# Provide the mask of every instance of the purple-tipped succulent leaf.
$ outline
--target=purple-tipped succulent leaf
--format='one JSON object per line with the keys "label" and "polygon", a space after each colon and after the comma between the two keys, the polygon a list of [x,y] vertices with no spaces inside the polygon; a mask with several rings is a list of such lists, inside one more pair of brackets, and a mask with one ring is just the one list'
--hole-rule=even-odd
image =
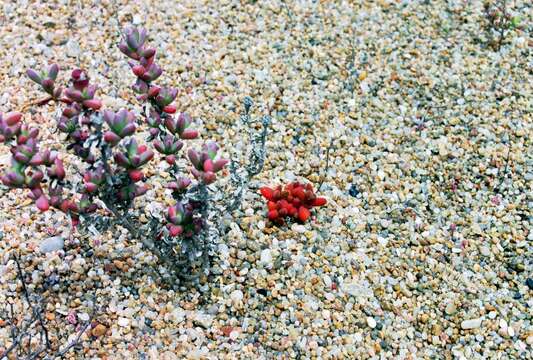
{"label": "purple-tipped succulent leaf", "polygon": [[71,100],[77,102],[82,102],[84,99],[82,95],[81,91],[78,90],[73,88],[67,88],[65,91],[65,95]]}
{"label": "purple-tipped succulent leaf", "polygon": [[42,80],[38,73],[34,70],[32,69],[28,69],[26,72],[27,76],[33,81],[40,85],[41,85]]}
{"label": "purple-tipped succulent leaf", "polygon": [[198,131],[190,129],[186,129],[181,133],[180,138],[186,140],[191,140],[197,138],[199,134],[198,135]]}
{"label": "purple-tipped succulent leaf", "polygon": [[219,148],[215,141],[210,141],[203,145],[203,150],[206,151],[209,158],[213,160],[216,156],[217,152]]}
{"label": "purple-tipped succulent leaf", "polygon": [[229,160],[227,159],[220,159],[216,161],[215,161],[213,165],[213,168],[214,172],[217,172],[223,169],[225,165],[229,163]]}
{"label": "purple-tipped succulent leaf", "polygon": [[63,91],[63,87],[58,87],[54,89],[52,95],[54,99],[58,99],[60,98]]}
{"label": "purple-tipped succulent leaf", "polygon": [[131,135],[135,132],[136,128],[136,125],[133,123],[129,123],[123,128],[119,135],[123,138]]}
{"label": "purple-tipped succulent leaf", "polygon": [[45,195],[41,195],[36,201],[36,205],[39,210],[43,212],[48,210],[49,208],[49,202]]}
{"label": "purple-tipped succulent leaf", "polygon": [[49,67],[48,72],[48,78],[51,79],[55,81],[57,77],[59,71],[59,67],[57,64],[53,64]]}
{"label": "purple-tipped succulent leaf", "polygon": [[195,168],[200,169],[201,164],[200,161],[200,157],[198,153],[193,149],[189,149],[188,151],[188,155],[189,159]]}
{"label": "purple-tipped succulent leaf", "polygon": [[212,172],[205,172],[203,173],[202,174],[202,179],[205,184],[208,185],[212,183],[216,180],[216,175]]}
{"label": "purple-tipped succulent leaf", "polygon": [[[4,115],[3,120],[8,126],[12,126],[20,122],[21,118],[22,118],[22,114],[18,112],[11,112]],[[2,119],[1,116],[0,119]]]}
{"label": "purple-tipped succulent leaf", "polygon": [[129,167],[130,165],[130,163],[128,159],[125,154],[121,153],[116,153],[115,155],[114,153],[114,158],[117,164],[124,167]]}

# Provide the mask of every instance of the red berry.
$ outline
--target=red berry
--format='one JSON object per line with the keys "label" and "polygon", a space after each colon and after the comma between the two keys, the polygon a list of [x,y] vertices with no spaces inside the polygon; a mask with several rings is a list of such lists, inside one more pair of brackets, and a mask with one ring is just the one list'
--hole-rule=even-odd
{"label": "red berry", "polygon": [[310,211],[306,208],[302,206],[301,206],[298,211],[298,217],[300,221],[305,222],[310,216]]}
{"label": "red berry", "polygon": [[276,203],[272,201],[268,201],[267,206],[269,210],[275,210],[277,209],[277,205]]}
{"label": "red berry", "polygon": [[263,197],[270,201],[274,200],[274,190],[268,187],[263,187],[259,189]]}
{"label": "red berry", "polygon": [[279,216],[284,217],[288,215],[288,211],[287,208],[284,207],[282,208],[278,211],[279,215]]}
{"label": "red berry", "polygon": [[274,221],[278,219],[279,217],[278,211],[276,210],[270,210],[267,215],[269,220]]}
{"label": "red berry", "polygon": [[296,216],[298,213],[297,207],[296,207],[291,204],[290,206],[289,204],[289,207],[288,212],[291,217],[296,217]]}
{"label": "red berry", "polygon": [[283,208],[287,208],[289,204],[287,201],[288,200],[283,199],[278,202],[280,207]]}
{"label": "red berry", "polygon": [[293,191],[293,195],[295,196],[302,201],[306,199],[305,198],[306,196],[304,191],[303,188],[299,187]]}
{"label": "red berry", "polygon": [[315,206],[322,206],[326,204],[327,202],[328,201],[324,198],[322,197],[318,197],[314,199],[312,205]]}

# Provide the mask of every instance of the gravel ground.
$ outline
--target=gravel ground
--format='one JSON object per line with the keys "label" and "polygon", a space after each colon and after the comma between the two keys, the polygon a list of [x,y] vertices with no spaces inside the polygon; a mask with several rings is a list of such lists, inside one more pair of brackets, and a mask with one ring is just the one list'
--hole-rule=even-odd
{"label": "gravel ground", "polygon": [[[239,117],[245,95],[254,98],[256,116],[272,110],[273,124],[265,170],[254,182],[254,186],[298,179],[317,183],[326,163],[324,153],[331,140],[330,164],[321,193],[330,201],[308,224],[276,229],[266,224],[264,202],[255,191],[248,193],[241,212],[235,212],[229,233],[218,247],[213,276],[205,286],[174,291],[158,285],[152,271],[154,259],[124,233],[71,236],[63,250],[42,254],[38,248],[53,235],[68,235],[68,224],[62,213],[39,214],[20,190],[2,194],[0,212],[0,304],[20,289],[9,253],[16,250],[26,258],[25,271],[33,280],[30,291],[54,275],[60,283],[49,290],[46,316],[53,327],[74,315],[59,331],[71,335],[95,308],[91,330],[82,336],[81,348],[68,354],[72,359],[204,359],[344,359],[391,358],[530,359],[533,345],[532,309],[532,186],[533,182],[532,109],[531,4],[526,1],[509,1],[525,28],[511,31],[499,52],[488,46],[481,1],[174,1],[1,1],[0,6],[0,112],[20,110],[40,95],[22,72],[54,61],[66,68],[82,65],[102,88],[103,106],[116,110],[133,100],[128,86],[133,80],[124,56],[116,49],[119,27],[131,23],[148,27],[152,44],[158,47],[166,83],[180,86],[179,105],[201,123],[202,137],[220,139],[226,149],[239,142],[239,134],[232,126]],[[40,126],[44,143],[59,150],[62,146],[52,135],[55,110],[52,106],[27,110],[25,119]],[[9,328],[0,317],[0,348],[8,344]],[[0,145],[0,168],[6,168],[8,148]],[[147,199],[164,198],[156,185]]]}

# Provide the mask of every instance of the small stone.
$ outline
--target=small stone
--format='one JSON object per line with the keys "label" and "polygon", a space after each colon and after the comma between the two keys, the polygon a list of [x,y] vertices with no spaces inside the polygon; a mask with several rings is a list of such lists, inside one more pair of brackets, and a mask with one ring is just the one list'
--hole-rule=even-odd
{"label": "small stone", "polygon": [[80,321],[85,321],[83,322],[89,321],[90,317],[89,314],[82,312],[84,313],[81,313],[77,314],[77,316]]}
{"label": "small stone", "polygon": [[197,315],[194,320],[194,323],[206,329],[210,327],[213,321],[213,317],[205,314],[197,314]]}
{"label": "small stone", "polygon": [[420,322],[425,324],[426,323],[429,321],[429,315],[424,313],[424,315],[423,313],[420,317]]}
{"label": "small stone", "polygon": [[441,325],[437,324],[434,324],[432,328],[432,334],[435,336],[440,336],[442,332],[442,328]]}
{"label": "small stone", "polygon": [[489,247],[487,246],[481,246],[479,250],[482,255],[487,257],[490,256],[491,252]]}
{"label": "small stone", "polygon": [[220,329],[224,336],[229,337],[233,330],[233,327],[231,326],[224,326]]}
{"label": "small stone", "polygon": [[511,337],[514,337],[515,335],[515,331],[513,327],[511,326],[509,326],[507,330],[508,331],[508,335]]}
{"label": "small stone", "polygon": [[471,319],[465,320],[461,322],[461,328],[465,330],[474,329],[479,328],[481,325],[483,319],[481,318],[477,318],[475,319]]}
{"label": "small stone", "polygon": [[66,52],[67,56],[72,57],[78,57],[81,51],[80,47],[78,43],[78,42],[73,39],[71,39],[67,42],[66,47],[67,51]]}
{"label": "small stone", "polygon": [[356,196],[360,193],[359,192],[355,184],[352,184],[349,189],[349,191],[348,191],[350,196],[353,197],[358,197]]}
{"label": "small stone", "polygon": [[324,273],[323,278],[324,286],[329,289],[331,288],[332,282],[331,277],[329,275],[325,274]]}
{"label": "small stone", "polygon": [[234,290],[230,295],[230,297],[233,303],[236,304],[240,303],[243,299],[243,292],[240,290]]}
{"label": "small stone", "polygon": [[60,236],[56,236],[45,239],[41,242],[40,247],[40,251],[43,253],[47,253],[62,250],[64,246],[64,239]]}
{"label": "small stone", "polygon": [[230,254],[228,246],[225,244],[219,244],[218,246],[218,250],[219,256],[223,259],[228,259]]}
{"label": "small stone", "polygon": [[207,313],[211,315],[216,315],[218,312],[219,308],[217,304],[213,304],[215,305],[212,305],[208,308]]}
{"label": "small stone", "polygon": [[73,271],[79,274],[82,274],[86,272],[85,267],[86,263],[85,259],[81,258],[75,258],[72,263],[71,268]]}
{"label": "small stone", "polygon": [[135,14],[133,17],[133,23],[134,25],[138,25],[142,23],[143,21],[142,17],[138,14]]}
{"label": "small stone", "polygon": [[234,330],[229,334],[229,338],[234,341],[239,337],[239,332],[240,331]]}
{"label": "small stone", "polygon": [[306,230],[305,226],[300,224],[296,224],[296,223],[291,226],[291,228],[292,230],[298,233],[304,233]]}
{"label": "small stone", "polygon": [[93,328],[91,332],[92,335],[96,337],[99,337],[104,335],[107,331],[107,327],[101,324],[99,324]]}
{"label": "small stone", "polygon": [[177,360],[178,358],[176,354],[175,354],[171,351],[167,351],[162,354],[161,360]]}
{"label": "small stone", "polygon": [[129,319],[122,317],[120,319],[119,317],[117,324],[118,322],[118,325],[122,327],[126,327],[129,326],[130,321],[129,320]]}
{"label": "small stone", "polygon": [[378,242],[380,245],[386,247],[388,243],[388,239],[380,236],[377,237]]}
{"label": "small stone", "polygon": [[456,311],[456,307],[454,303],[455,302],[449,302],[446,306],[445,311],[447,315],[451,315],[455,313]]}
{"label": "small stone", "polygon": [[495,311],[491,311],[490,313],[489,311],[488,317],[491,319],[495,319],[497,315],[497,312]]}
{"label": "small stone", "polygon": [[533,290],[533,278],[529,278],[526,280],[526,284],[530,290]]}
{"label": "small stone", "polygon": [[533,345],[533,335],[529,335],[526,339],[526,343],[531,346]]}
{"label": "small stone", "polygon": [[261,251],[260,257],[260,261],[264,266],[268,266],[268,265],[272,266],[272,255],[270,249],[265,249]]}
{"label": "small stone", "polygon": [[369,327],[373,329],[374,328],[376,327],[377,323],[375,319],[371,317],[367,317],[367,323]]}

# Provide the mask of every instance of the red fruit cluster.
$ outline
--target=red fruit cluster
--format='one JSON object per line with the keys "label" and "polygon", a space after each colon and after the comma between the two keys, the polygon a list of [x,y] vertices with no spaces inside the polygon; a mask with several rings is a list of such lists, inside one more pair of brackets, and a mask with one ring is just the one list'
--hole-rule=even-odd
{"label": "red fruit cluster", "polygon": [[290,218],[304,222],[311,216],[310,209],[313,207],[322,206],[327,203],[326,199],[322,197],[317,197],[311,184],[302,184],[298,182],[288,183],[284,188],[280,185],[275,188],[263,187],[260,190],[261,194],[268,200],[268,219],[278,224],[283,224],[286,218]]}

